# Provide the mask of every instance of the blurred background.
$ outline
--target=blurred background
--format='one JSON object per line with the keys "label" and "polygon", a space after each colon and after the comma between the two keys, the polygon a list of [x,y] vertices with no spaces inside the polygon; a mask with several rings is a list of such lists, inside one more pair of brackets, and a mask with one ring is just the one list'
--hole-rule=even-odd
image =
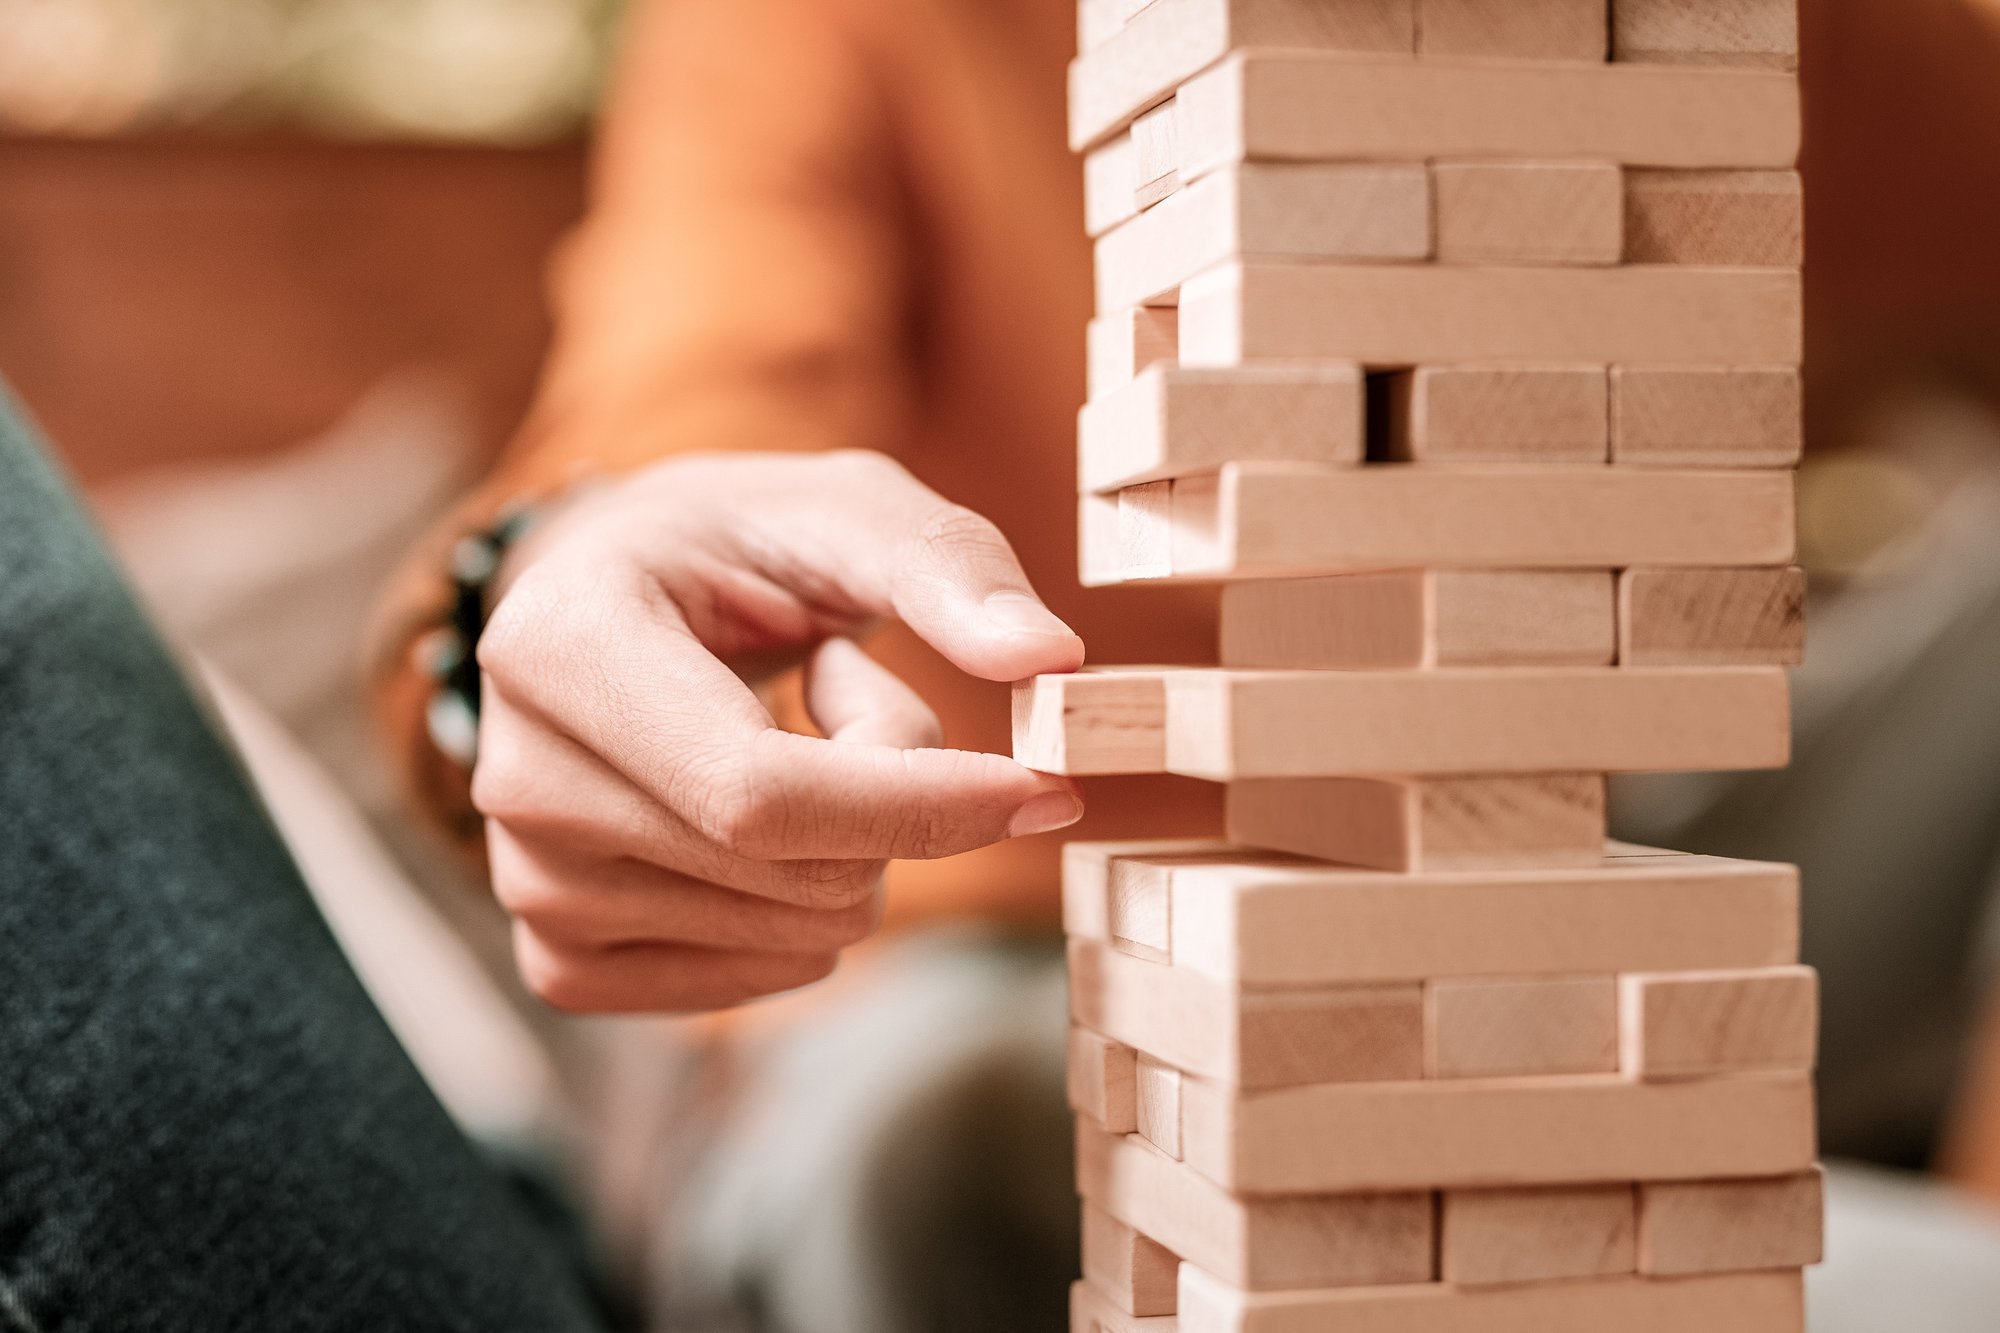
{"label": "blurred background", "polygon": [[[651,1024],[560,1021],[518,1000],[491,905],[397,807],[370,743],[358,677],[363,620],[383,581],[417,535],[497,451],[526,408],[546,337],[542,269],[584,204],[585,144],[617,35],[617,0],[0,0],[0,368],[63,450],[156,614],[208,674],[331,914],[398,1028],[462,1122],[574,1181],[629,1266],[651,1246],[658,1201],[623,1165],[653,1153],[684,1089]],[[1801,861],[1807,873],[1806,953],[1826,976],[1825,1138],[1829,1153],[1917,1172],[1944,1166],[2000,1205],[2000,1125],[1979,1150],[1950,1114],[1996,1067],[1973,1037],[2000,949],[2000,342],[2000,0],[1805,0],[1808,461],[1801,477],[1803,558],[1814,580],[1813,649],[1799,680],[1800,765],[1791,775],[1633,782],[1620,795],[1625,832],[1680,847]]]}

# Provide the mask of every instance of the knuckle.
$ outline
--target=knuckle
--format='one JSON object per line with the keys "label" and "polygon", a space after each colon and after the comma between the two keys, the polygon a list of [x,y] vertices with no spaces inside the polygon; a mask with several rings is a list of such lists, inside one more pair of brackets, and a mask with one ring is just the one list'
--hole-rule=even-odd
{"label": "knuckle", "polygon": [[804,904],[831,913],[841,913],[872,902],[881,881],[882,869],[879,863],[818,860],[797,862],[792,872]]}
{"label": "knuckle", "polygon": [[530,788],[525,771],[520,764],[511,762],[502,754],[493,754],[487,745],[483,744],[471,777],[470,799],[475,809],[485,817],[504,823],[524,817],[528,813],[531,803]]}
{"label": "knuckle", "polygon": [[580,964],[574,955],[551,949],[529,930],[516,929],[516,966],[524,985],[537,999],[555,1009],[575,1013],[588,1013],[601,1006],[596,986],[588,968]]}
{"label": "knuckle", "polygon": [[745,859],[767,859],[782,845],[785,820],[782,800],[748,786],[737,786],[732,789],[712,791],[699,803],[695,822],[705,836],[725,853]]}

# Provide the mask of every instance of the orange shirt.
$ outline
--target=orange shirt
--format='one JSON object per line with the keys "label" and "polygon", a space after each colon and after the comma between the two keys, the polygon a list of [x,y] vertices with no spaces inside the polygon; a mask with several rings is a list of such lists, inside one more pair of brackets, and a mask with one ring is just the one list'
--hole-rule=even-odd
{"label": "orange shirt", "polygon": [[[1037,588],[1101,662],[1212,662],[1213,597],[1195,590],[1082,590],[1076,585],[1074,414],[1083,397],[1083,335],[1090,312],[1089,249],[1082,227],[1079,165],[1064,147],[1065,65],[1074,48],[1074,0],[643,0],[629,22],[620,74],[599,139],[589,213],[552,268],[557,337],[530,419],[493,474],[414,559],[393,597],[377,673],[381,709],[409,780],[429,805],[473,835],[464,775],[428,745],[421,718],[430,683],[411,667],[411,644],[443,611],[443,545],[515,498],[552,492],[577,475],[628,470],[682,451],[867,448],[890,452],[941,494],[985,513],[1011,538]],[[891,873],[891,920],[955,913],[1044,921],[1054,916],[1056,847],[1067,837],[1202,836],[1218,827],[1219,795],[1209,784],[1143,777],[1087,785],[1083,826],[939,862],[898,864]],[[1010,747],[1007,686],[968,679],[898,626],[871,647],[932,703],[954,747],[1004,752]]]}

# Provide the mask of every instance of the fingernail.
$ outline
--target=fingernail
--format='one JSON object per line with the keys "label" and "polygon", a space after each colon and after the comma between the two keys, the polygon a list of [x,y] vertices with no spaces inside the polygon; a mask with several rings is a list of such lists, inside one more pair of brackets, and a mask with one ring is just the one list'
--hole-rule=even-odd
{"label": "fingernail", "polygon": [[984,609],[988,618],[1007,632],[1052,636],[1074,637],[1074,632],[1032,595],[1017,591],[1001,591],[989,595],[984,601]]}
{"label": "fingernail", "polygon": [[1083,813],[1082,801],[1065,791],[1046,792],[1032,799],[1017,811],[1009,826],[1009,836],[1016,837],[1046,832],[1066,827],[1078,821]]}

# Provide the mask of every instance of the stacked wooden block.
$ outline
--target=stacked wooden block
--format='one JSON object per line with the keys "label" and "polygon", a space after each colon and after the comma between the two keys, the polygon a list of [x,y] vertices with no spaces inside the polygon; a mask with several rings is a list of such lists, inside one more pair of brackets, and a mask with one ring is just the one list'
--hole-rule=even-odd
{"label": "stacked wooden block", "polygon": [[1799,124],[1790,0],[1307,0],[1083,0],[1072,92],[1072,142],[1083,151],[1099,291],[1080,444],[1084,581],[1223,580],[1220,668],[1117,668],[1023,682],[1016,694],[1016,753],[1032,766],[1072,774],[1171,772],[1227,783],[1227,840],[1070,846],[1065,871],[1085,1279],[1073,1291],[1076,1333],[1650,1333],[1798,1333],[1802,1267],[1818,1258],[1820,1196],[1812,1119],[1817,979],[1798,963],[1795,870],[1606,842],[1606,773],[1777,767],[1788,757],[1787,677],[1803,645],[1790,470],[1800,453]]}

